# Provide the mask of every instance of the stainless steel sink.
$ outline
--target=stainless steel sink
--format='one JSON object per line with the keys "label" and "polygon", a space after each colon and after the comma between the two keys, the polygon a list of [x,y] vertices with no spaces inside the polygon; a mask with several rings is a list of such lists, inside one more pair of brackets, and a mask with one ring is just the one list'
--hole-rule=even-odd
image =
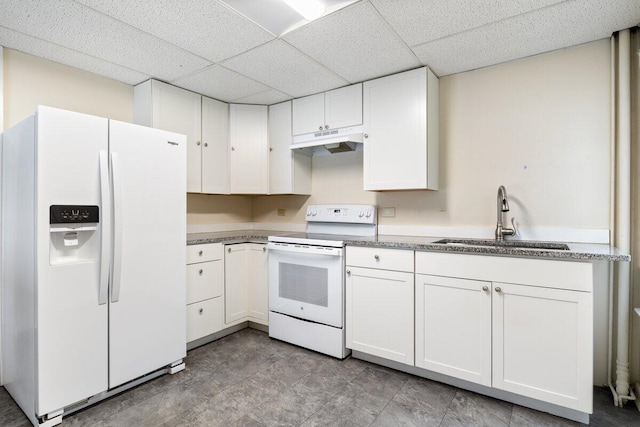
{"label": "stainless steel sink", "polygon": [[567,244],[560,243],[529,241],[508,241],[486,240],[464,239],[442,239],[432,242],[436,244],[444,244],[452,246],[479,247],[497,247],[521,249],[556,250],[570,250]]}

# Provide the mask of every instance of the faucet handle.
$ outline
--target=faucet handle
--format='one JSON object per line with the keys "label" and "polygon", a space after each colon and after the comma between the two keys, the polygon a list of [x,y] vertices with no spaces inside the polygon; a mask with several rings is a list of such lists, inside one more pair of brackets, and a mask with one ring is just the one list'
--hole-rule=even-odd
{"label": "faucet handle", "polygon": [[515,218],[513,217],[511,217],[511,221],[513,233],[513,235],[519,235],[518,230],[515,223]]}

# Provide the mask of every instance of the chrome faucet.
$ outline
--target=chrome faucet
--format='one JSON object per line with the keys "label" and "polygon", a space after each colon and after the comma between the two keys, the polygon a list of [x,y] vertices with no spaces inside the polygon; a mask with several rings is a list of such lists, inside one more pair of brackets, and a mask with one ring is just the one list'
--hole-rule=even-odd
{"label": "chrome faucet", "polygon": [[515,235],[515,224],[513,228],[503,228],[503,212],[509,212],[509,206],[507,198],[507,193],[505,187],[501,184],[498,189],[497,196],[497,224],[495,232],[495,237],[497,241],[503,241],[505,236],[510,236]]}

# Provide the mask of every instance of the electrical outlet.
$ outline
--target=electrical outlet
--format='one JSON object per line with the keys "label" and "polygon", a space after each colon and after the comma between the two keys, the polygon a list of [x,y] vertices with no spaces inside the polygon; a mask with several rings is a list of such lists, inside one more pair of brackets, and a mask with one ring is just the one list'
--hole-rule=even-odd
{"label": "electrical outlet", "polygon": [[383,217],[395,217],[395,207],[387,207],[385,208],[381,208],[380,212],[380,216]]}
{"label": "electrical outlet", "polygon": [[286,216],[286,209],[278,208],[277,211],[277,216]]}

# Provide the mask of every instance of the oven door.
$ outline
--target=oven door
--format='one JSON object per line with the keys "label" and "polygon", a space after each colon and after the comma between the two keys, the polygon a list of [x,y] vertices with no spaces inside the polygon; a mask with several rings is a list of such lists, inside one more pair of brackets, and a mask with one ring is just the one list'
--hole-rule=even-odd
{"label": "oven door", "polygon": [[283,243],[275,243],[271,242],[267,245],[269,250],[269,310],[275,312],[340,328],[343,326],[343,297],[344,293],[343,280],[344,276],[343,249]]}

